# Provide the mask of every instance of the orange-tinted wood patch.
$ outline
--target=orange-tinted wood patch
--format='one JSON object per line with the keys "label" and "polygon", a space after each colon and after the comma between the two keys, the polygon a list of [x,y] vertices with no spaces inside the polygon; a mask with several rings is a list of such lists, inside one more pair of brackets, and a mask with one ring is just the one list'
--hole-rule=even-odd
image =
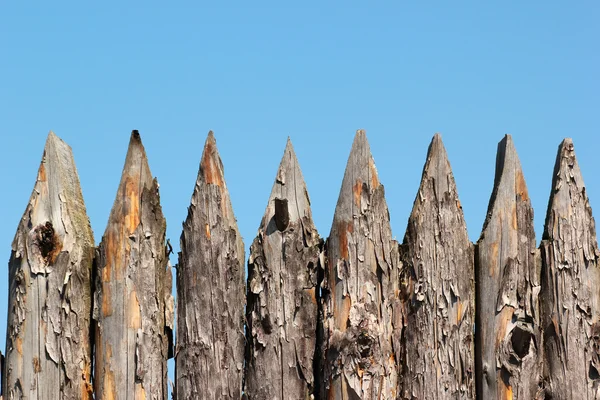
{"label": "orange-tinted wood patch", "polygon": [[222,186],[223,184],[222,177],[220,172],[220,168],[218,164],[214,143],[207,141],[204,151],[204,156],[201,162],[201,170],[207,184],[214,184],[218,186]]}

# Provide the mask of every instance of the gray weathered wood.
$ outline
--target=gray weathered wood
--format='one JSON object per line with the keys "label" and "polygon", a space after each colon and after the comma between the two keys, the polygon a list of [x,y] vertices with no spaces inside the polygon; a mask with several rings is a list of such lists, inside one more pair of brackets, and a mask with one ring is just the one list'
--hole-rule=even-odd
{"label": "gray weathered wood", "polygon": [[450,165],[440,136],[436,133],[430,145],[420,187],[415,200],[404,241],[407,252],[404,256],[408,270],[406,283],[408,292],[407,319],[405,330],[405,354],[403,358],[402,398],[413,399],[470,399],[475,397],[474,376],[473,322],[474,316],[474,257],[473,246],[469,240],[463,215]]}
{"label": "gray weathered wood", "polygon": [[248,265],[248,293],[246,314],[247,324],[247,348],[244,392],[250,400],[261,400],[310,399],[314,389],[313,359],[316,347],[317,309],[317,279],[321,242],[317,231],[313,223],[308,194],[304,180],[290,140],[288,140],[257,236],[251,247]]}
{"label": "gray weathered wood", "polygon": [[542,396],[541,343],[540,317],[538,299],[540,288],[540,261],[536,246],[532,208],[520,163],[511,138],[508,134],[498,145],[495,182],[483,230],[477,245],[476,259],[477,273],[476,369],[478,399],[534,399]]}
{"label": "gray weathered wood", "polygon": [[388,210],[384,195],[384,188],[380,183],[364,130],[358,130],[353,143],[334,216],[332,229],[327,244],[327,265],[323,284],[323,296],[324,364],[322,373],[321,398],[338,400],[355,399],[395,399],[397,395],[398,371],[393,346],[402,328],[401,318],[395,322],[399,270],[397,244],[392,240]]}
{"label": "gray weathered wood", "polygon": [[177,270],[178,304],[176,361],[176,393],[178,399],[240,399],[241,394],[244,359],[244,317],[245,295],[244,268],[244,246],[238,230],[224,176],[223,166],[218,153],[213,133],[209,132],[203,152],[198,175],[181,238],[181,251]]}
{"label": "gray weathered wood", "polygon": [[600,270],[598,266],[599,253],[596,239],[595,224],[581,173],[576,159],[572,139],[565,139],[559,147],[553,178],[551,195],[546,218],[544,237],[541,245],[542,257],[542,290],[540,297],[544,335],[545,371],[547,398],[560,399],[600,399]]}
{"label": "gray weathered wood", "polygon": [[167,399],[167,360],[169,353],[169,328],[172,316],[170,277],[165,248],[165,237],[166,223],[161,210],[157,180],[153,179],[139,133],[133,130],[131,137],[120,184],[102,241],[97,251],[97,265],[93,315],[97,325],[95,333],[95,394],[97,399]]}
{"label": "gray weathered wood", "polygon": [[82,195],[78,176],[70,147],[50,131],[32,195],[17,230],[12,246],[12,253],[9,265],[9,306],[4,391],[8,399],[92,399],[91,372],[90,317],[91,313],[91,273],[94,251],[94,241]]}
{"label": "gray weathered wood", "polygon": [[4,399],[3,398],[3,390],[4,386],[3,382],[3,377],[5,376],[4,367],[4,357],[2,353],[2,351],[0,351],[0,400]]}

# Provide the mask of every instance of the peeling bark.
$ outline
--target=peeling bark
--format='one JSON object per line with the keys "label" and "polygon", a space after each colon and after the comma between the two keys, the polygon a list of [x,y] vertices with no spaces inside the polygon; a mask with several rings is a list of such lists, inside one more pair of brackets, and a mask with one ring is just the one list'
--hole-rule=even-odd
{"label": "peeling bark", "polygon": [[576,159],[572,139],[565,139],[560,146],[557,157],[545,227],[544,238],[541,245],[542,261],[542,290],[540,296],[545,356],[544,371],[547,387],[547,398],[560,399],[600,399],[600,295],[600,270],[598,266],[599,253],[596,239],[595,224],[581,173]]}
{"label": "peeling bark", "polygon": [[173,323],[167,319],[172,317],[171,280],[166,254],[165,239],[166,223],[161,210],[157,180],[152,178],[145,152],[138,132],[133,130],[120,184],[104,235],[97,252],[97,268],[93,315],[97,325],[95,335],[95,398],[107,400],[120,398],[137,399],[167,399],[167,361],[169,353],[169,327]]}
{"label": "peeling bark", "polygon": [[356,134],[346,169],[327,245],[327,265],[324,280],[321,285],[323,289],[323,307],[322,312],[324,341],[321,398],[340,400],[353,399],[395,399],[397,395],[398,373],[394,349],[402,330],[402,322],[398,306],[399,259],[397,242],[392,241],[388,210],[384,195],[384,188],[380,183],[364,130]]}
{"label": "peeling bark", "polygon": [[310,399],[314,389],[314,379],[313,364],[316,345],[317,307],[317,276],[319,265],[321,241],[312,220],[309,197],[299,165],[289,138],[258,234],[252,245],[248,266],[248,278],[246,319],[247,323],[247,350],[244,394],[251,400],[261,400]]}
{"label": "peeling bark", "polygon": [[539,325],[540,316],[538,300],[540,289],[540,259],[537,251],[533,220],[533,211],[518,157],[511,138],[508,134],[498,145],[495,182],[484,227],[477,248],[477,320],[476,347],[478,399],[530,399],[543,398],[541,360],[541,331]]}
{"label": "peeling bark", "polygon": [[217,150],[213,133],[209,132],[204,149],[197,179],[181,238],[181,251],[177,270],[178,304],[176,364],[176,391],[178,399],[240,399],[241,395],[244,358],[244,317],[245,295],[244,268],[244,248],[234,215],[224,177],[223,166]]}
{"label": "peeling bark", "polygon": [[4,384],[4,392],[8,399],[92,399],[90,326],[91,306],[91,272],[94,250],[94,240],[83,200],[78,176],[70,147],[50,131],[46,144],[36,183],[28,205],[19,225],[12,246],[12,253],[9,265],[9,304]]}
{"label": "peeling bark", "polygon": [[473,374],[474,370],[473,328],[474,316],[474,257],[473,246],[469,240],[463,215],[450,165],[440,136],[435,134],[429,149],[421,183],[409,220],[404,243],[407,250],[405,257],[407,272],[404,283],[408,296],[408,312],[405,330],[405,351],[402,384],[402,399],[473,399],[475,394]]}

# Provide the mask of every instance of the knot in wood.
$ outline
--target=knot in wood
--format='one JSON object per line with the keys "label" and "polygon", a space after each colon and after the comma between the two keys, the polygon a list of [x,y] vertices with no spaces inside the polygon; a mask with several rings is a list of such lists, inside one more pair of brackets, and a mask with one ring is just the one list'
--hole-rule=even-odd
{"label": "knot in wood", "polygon": [[43,258],[51,262],[55,251],[57,247],[57,241],[55,236],[55,232],[52,224],[49,220],[46,223],[38,226],[35,230],[37,238],[37,245]]}
{"label": "knot in wood", "polygon": [[284,199],[274,198],[275,208],[275,213],[274,218],[277,229],[281,232],[285,231],[289,224],[289,219],[288,200]]}

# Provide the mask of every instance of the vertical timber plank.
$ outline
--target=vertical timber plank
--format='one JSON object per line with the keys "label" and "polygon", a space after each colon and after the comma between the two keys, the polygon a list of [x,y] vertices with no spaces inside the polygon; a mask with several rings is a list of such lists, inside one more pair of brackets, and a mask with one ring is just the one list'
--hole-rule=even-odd
{"label": "vertical timber plank", "polygon": [[436,133],[430,145],[421,183],[409,220],[404,242],[407,252],[404,256],[407,268],[408,284],[407,324],[405,328],[405,342],[406,352],[403,358],[402,399],[472,399],[475,395],[474,378],[474,345],[473,334],[474,312],[474,257],[473,246],[468,238],[466,226],[450,165],[440,135]]}
{"label": "vertical timber plank", "polygon": [[554,173],[543,239],[541,244],[542,262],[542,290],[540,296],[544,334],[546,396],[555,399],[600,399],[600,270],[598,266],[599,253],[596,239],[595,224],[581,173],[576,158],[572,139],[565,139],[559,147]]}
{"label": "vertical timber plank", "polygon": [[321,398],[336,400],[359,399],[397,399],[398,372],[393,345],[400,326],[394,324],[394,306],[396,302],[399,277],[398,245],[392,240],[388,209],[385,199],[383,186],[379,180],[365,132],[359,129],[356,134],[349,157],[327,245],[327,265],[323,284],[323,302],[324,364],[322,373]]}
{"label": "vertical timber plank", "polygon": [[102,241],[98,247],[96,263],[97,267],[93,314],[96,322],[95,343],[95,388],[96,398],[107,400],[118,399],[167,399],[167,361],[169,354],[169,328],[172,324],[169,311],[171,291],[165,240],[166,223],[161,210],[157,179],[153,179],[139,133],[133,130],[121,179],[116,197]]}
{"label": "vertical timber plank", "polygon": [[2,353],[2,351],[0,351],[0,400],[4,399],[3,398],[4,384],[4,378],[5,374],[4,369],[4,357]]}
{"label": "vertical timber plank", "polygon": [[540,288],[540,267],[533,222],[533,213],[520,162],[511,137],[507,135],[498,145],[495,181],[483,230],[477,245],[476,260],[477,271],[476,372],[478,399],[535,399],[542,396],[541,345],[540,317],[538,299]]}
{"label": "vertical timber plank", "polygon": [[91,283],[94,241],[83,199],[71,148],[50,131],[46,144],[36,183],[28,205],[18,227],[12,246],[12,253],[9,265],[9,302],[4,385],[4,395],[10,399],[92,399],[90,321],[92,300]]}
{"label": "vertical timber plank", "polygon": [[244,310],[245,302],[244,261],[244,246],[237,226],[224,176],[223,166],[218,153],[213,133],[209,132],[203,152],[198,175],[181,238],[181,251],[177,270],[178,304],[176,360],[176,393],[178,399],[240,399],[242,392],[242,384],[244,357]]}
{"label": "vertical timber plank", "polygon": [[313,222],[307,189],[290,139],[287,143],[258,233],[251,247],[248,265],[248,302],[246,311],[247,329],[247,350],[244,392],[250,400],[261,400],[310,399],[314,389],[313,361],[316,347],[317,311],[317,277],[321,245],[321,241]]}

